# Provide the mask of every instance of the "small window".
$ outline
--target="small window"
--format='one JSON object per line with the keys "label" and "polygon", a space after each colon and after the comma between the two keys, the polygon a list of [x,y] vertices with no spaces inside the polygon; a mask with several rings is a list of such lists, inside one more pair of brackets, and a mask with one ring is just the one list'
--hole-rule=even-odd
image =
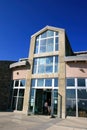
{"label": "small window", "polygon": [[76,98],[75,89],[66,89],[66,98]]}
{"label": "small window", "polygon": [[58,78],[54,78],[54,87],[58,87]]}
{"label": "small window", "polygon": [[77,85],[80,87],[85,86],[85,79],[83,78],[78,78],[77,81]]}
{"label": "small window", "polygon": [[25,80],[20,80],[20,86],[25,86]]}
{"label": "small window", "polygon": [[19,80],[15,80],[15,87],[18,87],[19,85]]}
{"label": "small window", "polygon": [[75,86],[75,79],[73,78],[67,78],[67,86]]}
{"label": "small window", "polygon": [[38,79],[37,82],[37,86],[41,86],[39,87],[44,86],[44,79]]}
{"label": "small window", "polygon": [[35,87],[35,83],[36,79],[32,79],[31,82],[31,86],[34,87]]}
{"label": "small window", "polygon": [[48,88],[48,86],[52,87],[52,79],[46,79],[45,82],[45,86],[47,86]]}

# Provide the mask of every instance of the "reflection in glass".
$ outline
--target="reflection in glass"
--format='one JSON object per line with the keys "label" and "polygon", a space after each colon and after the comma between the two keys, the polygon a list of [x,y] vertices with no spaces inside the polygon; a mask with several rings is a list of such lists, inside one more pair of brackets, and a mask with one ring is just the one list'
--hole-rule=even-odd
{"label": "reflection in glass", "polygon": [[83,78],[78,78],[77,80],[78,86],[85,86],[85,79]]}
{"label": "reflection in glass", "polygon": [[66,89],[66,98],[76,98],[75,89]]}
{"label": "reflection in glass", "polygon": [[41,86],[39,87],[44,86],[44,79],[38,79],[37,82],[37,86]]}
{"label": "reflection in glass", "polygon": [[78,94],[78,98],[83,99],[87,99],[87,91],[84,89],[79,89],[77,90]]}
{"label": "reflection in glass", "polygon": [[58,87],[58,78],[54,78],[54,87]]}
{"label": "reflection in glass", "polygon": [[46,79],[45,82],[45,86],[50,86],[51,88],[52,84],[52,79]]}
{"label": "reflection in glass", "polygon": [[25,80],[20,80],[20,86],[25,86]]}
{"label": "reflection in glass", "polygon": [[67,82],[66,80],[67,84],[67,86],[75,86],[75,79],[73,78],[67,78]]}
{"label": "reflection in glass", "polygon": [[24,89],[19,89],[19,96],[24,96]]}
{"label": "reflection in glass", "polygon": [[17,110],[21,111],[23,107],[23,98],[18,97],[20,98],[18,98]]}

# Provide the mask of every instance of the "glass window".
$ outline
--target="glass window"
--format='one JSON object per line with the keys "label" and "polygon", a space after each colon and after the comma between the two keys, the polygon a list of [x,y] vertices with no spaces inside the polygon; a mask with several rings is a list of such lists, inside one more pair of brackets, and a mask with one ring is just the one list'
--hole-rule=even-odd
{"label": "glass window", "polygon": [[45,82],[45,86],[50,86],[51,88],[52,84],[52,79],[46,79]]}
{"label": "glass window", "polygon": [[25,86],[25,80],[20,80],[20,86]]}
{"label": "glass window", "polygon": [[15,80],[15,87],[18,87],[19,85],[19,80]]}
{"label": "glass window", "polygon": [[44,79],[38,79],[37,82],[37,86],[44,86]]}
{"label": "glass window", "polygon": [[56,33],[57,36],[58,34],[58,32],[54,32]]}
{"label": "glass window", "polygon": [[35,45],[35,49],[34,53],[38,53],[39,41],[36,41]]}
{"label": "glass window", "polygon": [[34,87],[35,87],[35,83],[36,79],[32,79],[31,82],[31,86]]}
{"label": "glass window", "polygon": [[87,99],[87,90],[83,89],[78,89],[78,98],[83,99]]}
{"label": "glass window", "polygon": [[67,86],[75,86],[75,79],[73,78],[67,78],[66,81],[67,79],[66,83],[67,81]]}
{"label": "glass window", "polygon": [[75,89],[66,89],[66,98],[76,98]]}
{"label": "glass window", "polygon": [[44,46],[40,46],[40,53],[46,52],[46,46],[42,45]]}
{"label": "glass window", "polygon": [[58,87],[58,78],[54,78],[54,87]]}
{"label": "glass window", "polygon": [[52,64],[53,62],[53,57],[47,57],[46,60],[46,64]]}
{"label": "glass window", "polygon": [[20,110],[21,111],[23,107],[23,98],[18,98],[17,110]]}
{"label": "glass window", "polygon": [[19,89],[19,96],[24,96],[24,89]]}
{"label": "glass window", "polygon": [[38,67],[38,73],[45,73],[45,69],[44,65],[42,65]]}
{"label": "glass window", "polygon": [[39,65],[43,65],[46,64],[46,58],[40,58],[39,61]]}
{"label": "glass window", "polygon": [[85,79],[83,78],[78,78],[77,81],[78,86],[85,86]]}
{"label": "glass window", "polygon": [[48,65],[47,67],[46,65],[46,72],[48,73],[52,73],[53,71],[53,66],[52,65]]}
{"label": "glass window", "polygon": [[47,31],[41,34],[41,38],[46,38],[47,36]]}
{"label": "glass window", "polygon": [[47,36],[49,37],[54,35],[54,32],[50,30],[47,31]]}
{"label": "glass window", "polygon": [[14,96],[17,96],[18,90],[19,89],[14,89]]}

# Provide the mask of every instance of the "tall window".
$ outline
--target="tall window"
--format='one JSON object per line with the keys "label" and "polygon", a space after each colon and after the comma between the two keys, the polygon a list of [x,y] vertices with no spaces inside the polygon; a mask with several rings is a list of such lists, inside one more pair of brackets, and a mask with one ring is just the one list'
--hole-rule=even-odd
{"label": "tall window", "polygon": [[40,35],[36,38],[35,49],[34,53],[37,54],[48,52],[58,51],[58,32],[54,32],[54,31],[49,30],[45,32]]}
{"label": "tall window", "polygon": [[36,58],[34,59],[33,70],[33,74],[34,74],[37,73],[35,74],[40,73],[54,73],[58,72],[58,56],[48,56],[50,57],[40,58]]}
{"label": "tall window", "polygon": [[13,110],[17,110],[21,111],[23,107],[24,91],[25,91],[25,79],[20,79],[22,80],[14,80],[13,83],[13,93],[12,104],[12,108]]}

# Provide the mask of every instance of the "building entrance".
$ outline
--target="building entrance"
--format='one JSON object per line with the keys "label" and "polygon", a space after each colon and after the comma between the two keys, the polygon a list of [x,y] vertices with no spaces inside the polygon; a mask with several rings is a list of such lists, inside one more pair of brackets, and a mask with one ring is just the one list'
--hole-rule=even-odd
{"label": "building entrance", "polygon": [[41,114],[45,115],[43,114],[48,114],[48,109],[46,112],[45,110],[45,106],[44,106],[47,101],[47,104],[50,98],[50,105],[51,103],[51,89],[44,90],[42,89],[38,89],[36,90],[36,94],[35,98],[36,96],[35,101],[35,114],[43,115]]}

